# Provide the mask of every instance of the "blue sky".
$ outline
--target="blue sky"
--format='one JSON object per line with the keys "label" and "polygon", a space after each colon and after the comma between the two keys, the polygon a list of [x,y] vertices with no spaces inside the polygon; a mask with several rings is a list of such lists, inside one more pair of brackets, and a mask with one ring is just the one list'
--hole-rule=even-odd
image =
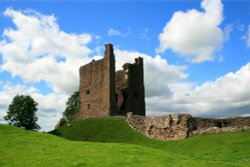
{"label": "blue sky", "polygon": [[250,115],[250,94],[248,87],[250,80],[250,31],[249,27],[250,1],[214,0],[172,1],[100,1],[49,1],[43,2],[22,1],[2,1],[0,7],[0,117],[5,116],[8,105],[15,94],[30,94],[40,104],[38,114],[40,124],[43,130],[51,130],[61,116],[65,106],[65,102],[71,93],[78,88],[78,68],[94,58],[101,58],[105,43],[112,43],[115,48],[117,70],[121,67],[124,62],[132,62],[134,58],[140,56],[144,57],[147,115],[177,112],[186,112],[196,116],[213,116]]}

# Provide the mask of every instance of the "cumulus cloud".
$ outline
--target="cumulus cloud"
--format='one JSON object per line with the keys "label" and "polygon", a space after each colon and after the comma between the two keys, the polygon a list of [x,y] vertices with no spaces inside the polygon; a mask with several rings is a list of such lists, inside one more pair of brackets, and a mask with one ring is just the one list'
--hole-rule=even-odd
{"label": "cumulus cloud", "polygon": [[31,94],[31,95],[39,104],[39,110],[37,114],[39,119],[38,122],[38,124],[42,126],[42,130],[45,131],[53,130],[57,122],[62,118],[62,114],[65,109],[66,106],[65,105],[67,100],[69,96],[64,94],[51,93],[46,95],[43,95],[39,93]]}
{"label": "cumulus cloud", "polygon": [[[64,111],[66,101],[67,101],[68,96],[64,94],[52,93],[45,95],[40,94],[38,90],[36,88],[18,84],[19,85],[15,85],[8,83],[2,84],[3,88],[1,92],[0,90],[0,118],[3,118],[6,114],[8,107],[8,106],[11,102],[14,96],[18,94],[29,95],[39,104],[38,107],[39,109],[37,113],[36,113],[39,119],[38,120],[38,124],[41,125],[43,131],[48,131],[53,129],[55,125],[62,116],[62,112]],[[2,124],[5,120],[0,120]]]}
{"label": "cumulus cloud", "polygon": [[26,93],[24,94],[29,94],[34,92],[35,88],[33,87],[24,89],[24,87],[20,85],[16,85],[14,86],[9,83],[7,84],[2,83],[1,85],[2,89],[0,92],[0,117],[3,117],[3,115],[7,110],[7,106],[8,108],[7,104],[11,104],[10,103],[12,99],[11,98],[17,94],[21,92]]}
{"label": "cumulus cloud", "polygon": [[38,82],[43,80],[50,85],[55,92],[61,92],[70,93],[78,88],[78,67],[89,60],[88,55],[92,52],[86,45],[91,41],[92,37],[90,34],[81,34],[67,33],[61,30],[58,25],[55,17],[52,15],[47,16],[32,10],[18,11],[9,8],[5,10],[4,15],[10,17],[15,26],[15,29],[11,28],[6,28],[3,33],[3,38],[0,43],[0,54],[2,54],[3,62],[4,62],[0,67],[0,71],[5,71],[9,72],[14,76],[19,76],[26,82]]}
{"label": "cumulus cloud", "polygon": [[223,5],[220,0],[203,0],[201,3],[201,7],[205,11],[199,11],[195,9],[189,10],[185,12],[181,11],[178,11],[174,13],[171,19],[165,26],[162,33],[159,35],[160,45],[156,52],[162,53],[168,49],[172,49],[176,53],[189,60],[194,63],[198,63],[206,61],[210,61],[214,59],[214,53],[221,48],[224,40],[223,31],[219,27],[219,26],[223,19]]}
{"label": "cumulus cloud", "polygon": [[250,82],[250,62],[235,72],[231,72],[219,78],[214,81],[204,83],[200,86],[194,87],[185,87],[181,91],[169,89],[174,93],[172,97],[168,99],[160,97],[147,98],[148,107],[148,114],[161,113],[182,112],[186,112],[191,114],[195,116],[215,116],[246,115],[250,115],[250,90],[248,89]]}
{"label": "cumulus cloud", "polygon": [[34,83],[44,81],[53,91],[46,95],[41,94],[35,87],[27,87],[24,85],[13,85],[5,82],[1,82],[2,90],[0,90],[0,117],[6,115],[7,108],[15,94],[30,94],[39,104],[39,108],[38,115],[39,119],[38,123],[42,126],[42,130],[51,130],[62,115],[65,105],[66,100],[72,92],[78,89],[79,80],[78,73],[79,67],[90,60],[89,56],[92,51],[87,46],[92,39],[91,34],[81,33],[83,34],[67,33],[62,31],[57,23],[56,18],[52,15],[44,15],[32,10],[19,11],[9,8],[5,10],[4,15],[10,17],[16,28],[5,28],[0,41],[0,54],[3,61],[0,65],[0,71],[4,71],[8,72],[13,76],[18,76],[26,83]]}
{"label": "cumulus cloud", "polygon": [[[188,76],[183,71],[187,68],[184,66],[175,66],[171,65],[164,59],[158,55],[154,57],[141,53],[137,52],[122,50],[115,47],[116,65],[116,69],[118,70],[122,69],[122,65],[127,62],[134,63],[134,59],[138,57],[144,57],[144,71],[145,81],[146,97],[161,97],[168,98],[172,96],[172,92],[170,90],[169,85],[186,78]],[[36,88],[32,87],[27,87],[23,85],[4,84],[3,89],[0,93],[0,118],[7,114],[6,113],[8,105],[16,94],[27,94],[32,96],[39,104],[39,110],[37,114],[39,118],[38,124],[41,126],[43,131],[52,130],[57,122],[61,117],[64,110],[68,95],[61,93],[50,93],[46,95],[40,94]],[[101,58],[101,56],[96,56],[96,58]],[[154,81],[154,84],[151,82]]]}
{"label": "cumulus cloud", "polygon": [[[5,10],[4,15],[10,17],[16,28],[6,28],[3,33],[3,38],[0,43],[0,53],[4,62],[0,66],[0,70],[9,72],[12,76],[18,76],[27,83],[39,82],[43,80],[51,87],[53,91],[46,95],[41,94],[34,86],[30,88],[23,85],[15,85],[3,83],[3,90],[1,90],[0,104],[1,110],[1,117],[5,115],[7,110],[8,105],[16,94],[30,94],[39,104],[39,110],[38,115],[39,119],[38,123],[42,126],[42,130],[51,130],[60,118],[64,109],[67,98],[77,88],[79,81],[78,75],[78,70],[80,66],[90,61],[89,53],[94,52],[86,46],[92,39],[91,34],[81,34],[67,33],[61,30],[57,23],[56,18],[52,15],[44,15],[32,10],[18,11],[10,8]],[[158,96],[164,92],[164,96],[172,96],[168,84],[187,77],[182,71],[187,67],[169,65],[166,60],[159,56],[153,58],[148,55],[137,52],[133,52],[117,49],[115,49],[117,69],[121,69],[123,64],[127,62],[133,63],[135,58],[140,57],[144,57],[145,69],[145,85],[147,90],[146,97]],[[94,58],[100,59],[103,55],[97,48],[97,54]],[[153,79],[157,84],[152,87],[150,83]]]}
{"label": "cumulus cloud", "polygon": [[[129,51],[123,50],[117,48],[115,49],[116,63],[116,69],[118,70],[122,69],[122,65],[125,63],[129,62],[130,63],[134,63],[134,59],[140,57],[144,58],[144,76],[146,93],[146,97],[160,96],[171,97],[172,93],[169,88],[169,85],[172,83],[177,82],[183,79],[187,78],[188,75],[183,72],[188,67],[184,66],[180,66],[170,65],[167,61],[167,60],[158,55],[154,57],[149,56],[149,55],[138,52]],[[153,80],[154,84],[151,84]]]}

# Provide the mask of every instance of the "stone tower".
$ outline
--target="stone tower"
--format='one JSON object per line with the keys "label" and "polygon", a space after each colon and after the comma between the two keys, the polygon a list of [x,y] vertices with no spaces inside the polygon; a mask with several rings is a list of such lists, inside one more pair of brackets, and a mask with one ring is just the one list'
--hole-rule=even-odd
{"label": "stone tower", "polygon": [[135,64],[130,64],[126,63],[123,67],[124,69],[120,71],[115,72],[115,59],[112,44],[105,44],[105,55],[103,59],[97,61],[93,60],[90,63],[80,67],[80,111],[74,115],[75,119],[82,119],[100,117],[106,117],[114,115],[124,115],[128,112],[132,112],[138,115],[145,115],[144,85],[143,80],[143,59],[139,58],[135,59]]}
{"label": "stone tower", "polygon": [[81,67],[80,70],[80,112],[75,115],[75,119],[82,119],[94,117],[105,117],[109,116],[116,111],[115,96],[115,61],[113,51],[113,46],[110,44],[105,44],[105,55],[103,59],[97,61],[93,60],[88,64]]}
{"label": "stone tower", "polygon": [[145,101],[144,88],[143,67],[143,59],[139,57],[135,59],[135,63],[131,64],[127,63],[123,65],[123,70],[117,71],[116,74],[116,99],[117,113],[120,115],[126,115],[126,113],[131,112],[132,112],[136,115],[141,115],[145,116]]}

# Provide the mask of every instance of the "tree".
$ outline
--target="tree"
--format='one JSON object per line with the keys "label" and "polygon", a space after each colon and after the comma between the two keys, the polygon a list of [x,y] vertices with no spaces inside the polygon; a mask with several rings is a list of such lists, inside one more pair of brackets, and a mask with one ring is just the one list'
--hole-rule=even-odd
{"label": "tree", "polygon": [[9,124],[14,126],[26,128],[24,129],[29,130],[39,130],[40,128],[40,127],[36,122],[38,119],[35,114],[38,109],[37,107],[38,103],[37,103],[33,100],[31,96],[17,95],[13,98],[13,99],[11,103],[8,108],[7,114],[4,118]]}
{"label": "tree", "polygon": [[77,91],[73,93],[69,98],[66,104],[66,108],[64,112],[63,113],[63,119],[66,119],[64,120],[69,121],[73,120],[73,117],[75,113],[79,112],[80,108],[80,98],[79,91]]}

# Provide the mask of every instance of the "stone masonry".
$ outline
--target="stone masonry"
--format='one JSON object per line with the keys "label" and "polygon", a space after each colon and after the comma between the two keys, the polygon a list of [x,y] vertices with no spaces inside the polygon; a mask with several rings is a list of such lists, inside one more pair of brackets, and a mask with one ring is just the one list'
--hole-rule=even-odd
{"label": "stone masonry", "polygon": [[130,126],[139,132],[151,138],[159,140],[177,140],[186,138],[189,134],[191,117],[189,114],[173,114],[161,116],[153,116],[147,117],[135,115],[131,114],[133,113],[128,113],[126,119],[126,120]]}
{"label": "stone masonry", "polygon": [[123,70],[117,71],[116,74],[116,104],[117,110],[116,110],[118,115],[126,115],[126,113],[131,112],[132,112],[137,115],[145,115],[145,101],[144,89],[143,68],[143,59],[139,57],[139,58],[135,59],[135,63],[131,64],[127,63],[123,65]]}
{"label": "stone masonry", "polygon": [[250,118],[249,116],[247,117],[236,117],[220,118],[214,119],[216,118],[193,118],[192,121],[192,130],[190,133],[190,135],[196,135],[207,134],[225,132],[233,132],[246,130],[250,130]]}
{"label": "stone masonry", "polygon": [[75,120],[82,119],[100,117],[106,117],[114,115],[125,115],[129,112],[134,112],[135,114],[145,116],[145,105],[143,73],[143,59],[139,57],[136,59],[134,64],[125,63],[122,70],[115,72],[115,57],[113,52],[113,48],[112,44],[105,44],[105,54],[103,59],[97,61],[93,60],[90,63],[80,67],[80,106],[80,111],[74,115]]}
{"label": "stone masonry", "polygon": [[238,117],[218,119],[210,118],[195,118],[188,114],[174,114],[159,116],[153,116],[147,117],[136,115],[131,114],[133,113],[128,113],[126,119],[126,120],[130,126],[139,132],[151,138],[159,140],[178,140],[186,138],[192,135],[196,135],[216,133],[225,132],[233,132],[245,130],[250,130],[250,117]]}

